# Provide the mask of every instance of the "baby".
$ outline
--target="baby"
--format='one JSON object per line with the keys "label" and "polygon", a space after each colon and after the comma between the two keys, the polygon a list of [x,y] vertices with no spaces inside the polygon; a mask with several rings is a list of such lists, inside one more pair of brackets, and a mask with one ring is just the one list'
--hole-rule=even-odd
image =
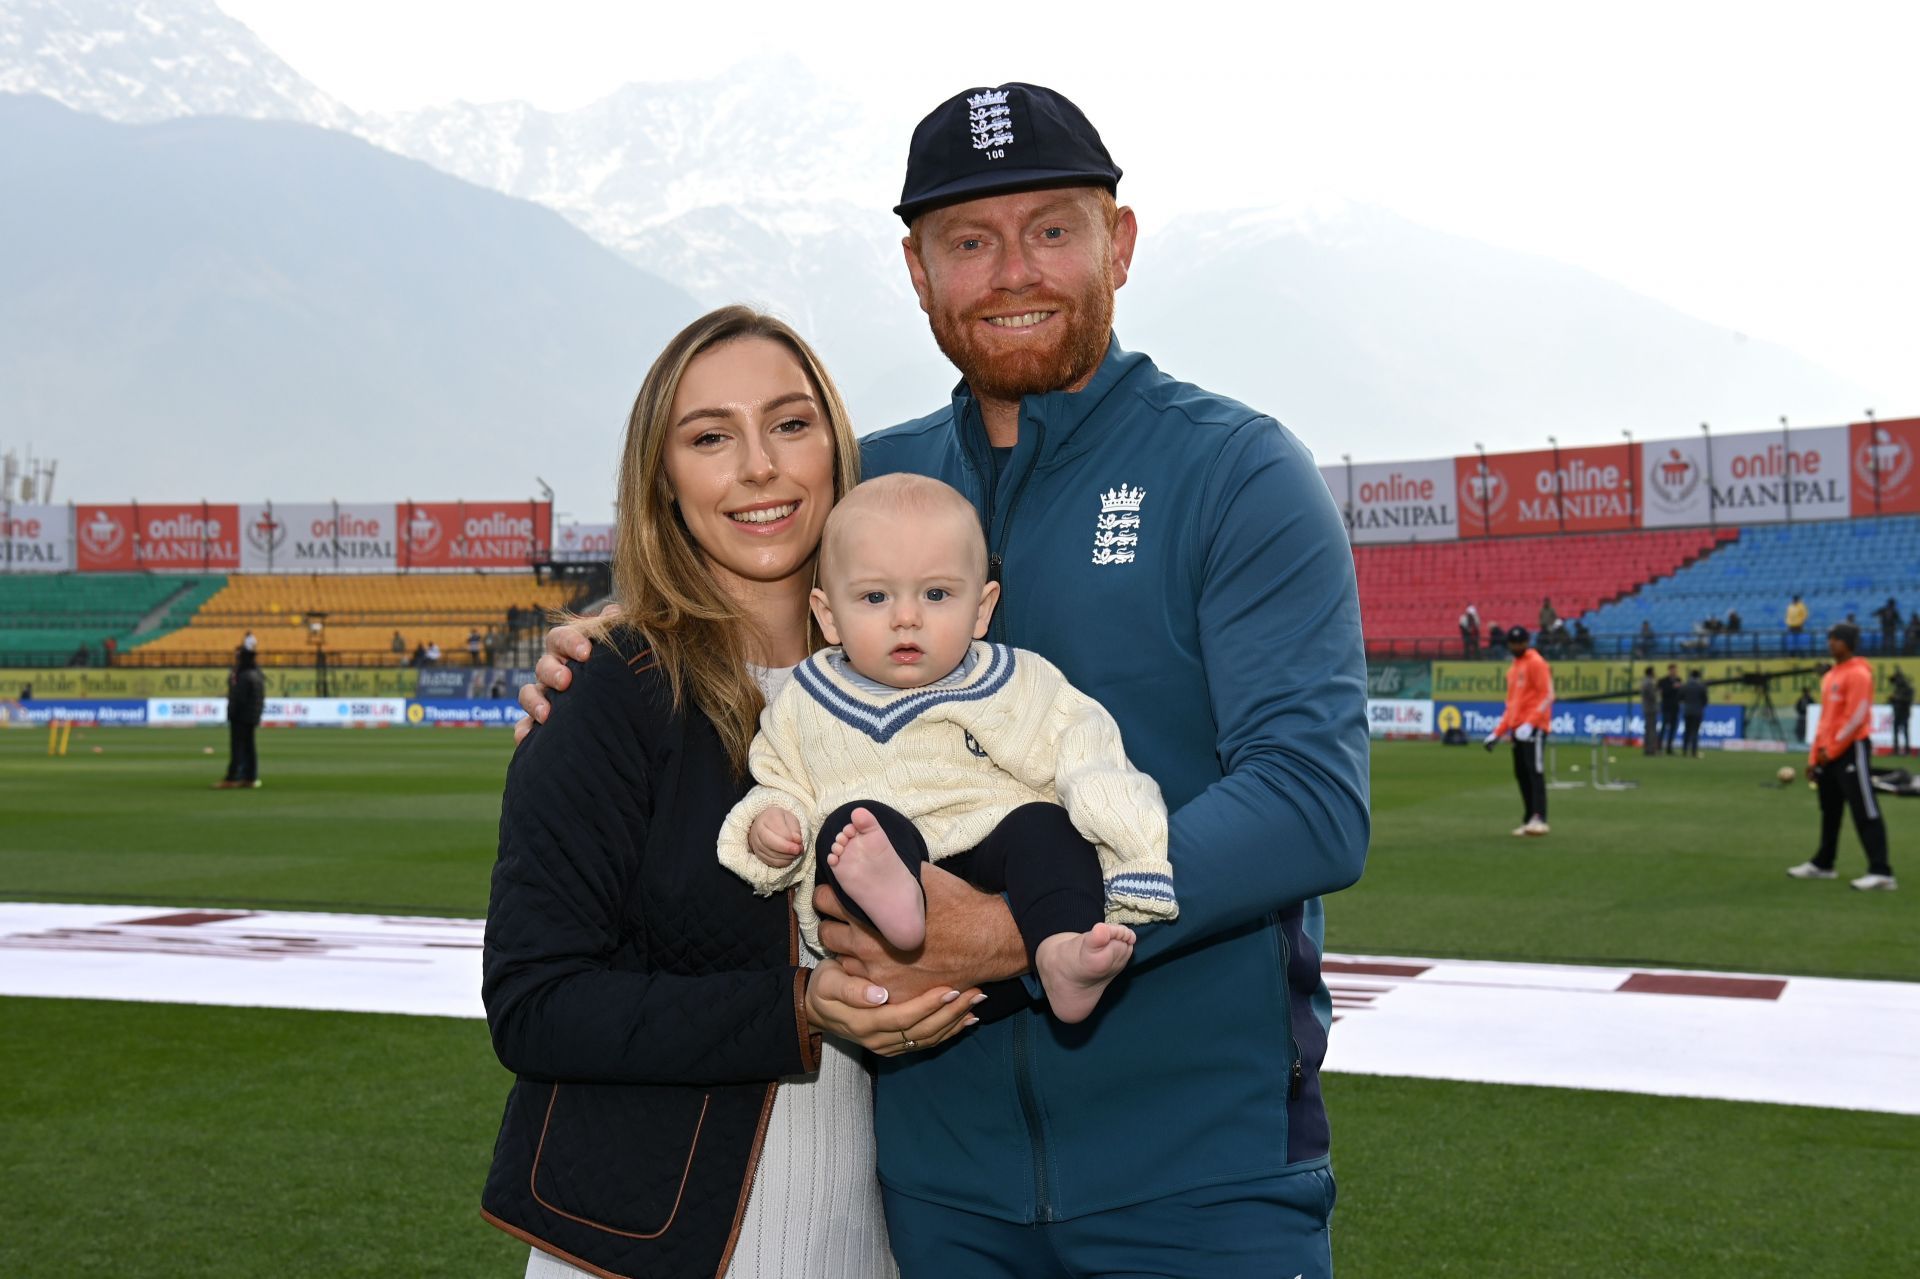
{"label": "baby", "polygon": [[763,714],[749,760],[757,785],[731,812],[720,834],[720,859],[764,895],[798,886],[794,905],[809,944],[819,950],[814,882],[833,884],[849,911],[900,950],[913,950],[925,939],[920,867],[931,858],[983,890],[1005,893],[1052,1012],[1063,1022],[1083,1021],[1131,956],[1136,935],[1126,925],[1176,917],[1164,805],[1155,782],[1127,763],[1117,725],[1101,706],[1072,687],[1055,667],[1031,652],[983,642],[1000,588],[987,580],[987,552],[975,511],[960,493],[936,480],[902,473],[860,484],[834,508],[824,530],[812,608],[831,647],[809,657]]}

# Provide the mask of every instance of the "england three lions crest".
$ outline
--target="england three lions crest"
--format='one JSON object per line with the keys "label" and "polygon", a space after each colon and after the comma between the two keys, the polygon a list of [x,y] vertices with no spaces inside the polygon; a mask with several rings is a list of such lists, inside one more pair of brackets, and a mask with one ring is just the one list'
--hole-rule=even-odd
{"label": "england three lions crest", "polygon": [[1135,560],[1141,526],[1141,508],[1145,493],[1144,489],[1123,485],[1101,494],[1101,508],[1096,524],[1091,563],[1097,565],[1129,564]]}
{"label": "england three lions crest", "polygon": [[1008,90],[988,90],[968,97],[968,123],[973,149],[985,152],[988,159],[1004,159],[1004,149],[1014,141]]}

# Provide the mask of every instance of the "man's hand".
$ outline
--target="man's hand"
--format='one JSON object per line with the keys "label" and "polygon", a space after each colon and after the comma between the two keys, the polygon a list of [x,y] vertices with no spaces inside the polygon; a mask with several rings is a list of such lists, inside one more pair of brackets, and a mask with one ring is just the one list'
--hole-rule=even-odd
{"label": "man's hand", "polygon": [[[586,635],[572,625],[561,625],[548,630],[544,654],[538,659],[535,669],[536,683],[522,685],[518,692],[518,701],[526,716],[514,725],[514,738],[516,746],[539,724],[545,722],[551,710],[548,694],[564,692],[571,683],[571,672],[565,663],[567,659],[585,662],[591,654],[591,645]],[[601,616],[618,615],[618,605],[608,604],[601,612]]]}
{"label": "man's hand", "polygon": [[1534,732],[1533,726],[1529,724],[1521,724],[1514,731],[1514,736],[1517,741],[1524,743],[1531,740]]}
{"label": "man's hand", "polygon": [[926,940],[917,952],[896,952],[874,931],[845,922],[845,911],[830,888],[817,888],[814,907],[821,914],[820,941],[849,973],[885,988],[894,1000],[913,999],[936,988],[963,989],[1019,975],[1029,968],[1025,948],[1003,897],[979,891],[932,863],[922,868],[922,886],[926,899]]}
{"label": "man's hand", "polygon": [[1817,768],[1825,765],[1830,762],[1829,754],[1824,746],[1817,746],[1814,751],[1814,766]]}
{"label": "man's hand", "polygon": [[828,958],[812,972],[806,991],[806,1014],[813,1028],[860,1045],[882,1056],[894,1056],[940,1044],[976,1022],[971,1009],[983,997],[977,989],[930,988],[912,1000],[892,1000],[886,990],[861,977],[850,974],[838,959]]}
{"label": "man's hand", "polygon": [[802,832],[798,819],[785,809],[775,807],[764,810],[755,817],[749,828],[747,842],[749,849],[755,858],[767,866],[777,869],[790,865],[802,851]]}
{"label": "man's hand", "polygon": [[[1492,731],[1487,734],[1483,741],[1483,745],[1487,751],[1492,751],[1499,740],[1499,735],[1497,731]],[[525,699],[525,691],[523,688],[523,704]]]}

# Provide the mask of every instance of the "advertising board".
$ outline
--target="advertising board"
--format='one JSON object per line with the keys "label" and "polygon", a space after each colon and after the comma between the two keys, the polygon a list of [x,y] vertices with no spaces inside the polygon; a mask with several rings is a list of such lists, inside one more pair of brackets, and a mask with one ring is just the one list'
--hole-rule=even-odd
{"label": "advertising board", "polygon": [[1376,738],[1425,737],[1434,733],[1434,703],[1423,700],[1386,699],[1368,698],[1367,709],[1370,735]]}
{"label": "advertising board", "polygon": [[34,698],[24,702],[10,701],[0,702],[0,725],[43,725],[55,720],[70,722],[80,726],[116,726],[139,725],[147,722],[147,706],[144,702],[125,700],[75,700]]}
{"label": "advertising board", "polygon": [[0,503],[0,567],[13,572],[65,572],[74,570],[73,541],[70,528],[72,512],[66,505]]}
{"label": "advertising board", "polygon": [[1632,447],[1622,444],[1457,458],[1453,460],[1460,538],[1629,529],[1637,525]]}
{"label": "advertising board", "polygon": [[409,701],[406,711],[407,722],[416,726],[511,726],[526,716],[517,702],[508,699],[464,698],[428,698]]}
{"label": "advertising board", "polygon": [[1460,532],[1453,460],[1447,458],[1400,463],[1373,463],[1322,468],[1323,478],[1344,516],[1352,542],[1360,543],[1454,540]]}
{"label": "advertising board", "polygon": [[550,544],[551,506],[543,502],[477,502],[403,503],[394,508],[399,530],[398,549],[400,568],[520,568],[545,555]]}
{"label": "advertising board", "polygon": [[351,572],[392,571],[396,566],[396,508],[388,503],[254,503],[239,507],[242,531],[240,569],[251,572]]}
{"label": "advertising board", "polygon": [[[1562,740],[1602,737],[1644,737],[1645,724],[1638,704],[1610,703],[1555,702],[1551,724],[1551,735]],[[1480,701],[1436,701],[1434,717],[1437,732],[1459,727],[1469,738],[1479,740],[1496,727],[1504,710],[1504,703]],[[1715,744],[1744,737],[1746,709],[1735,705],[1709,706],[1701,726],[1702,744]]]}
{"label": "advertising board", "polygon": [[106,505],[81,503],[74,506],[76,562],[79,571],[221,571],[239,568],[239,520],[237,504],[138,504]]}
{"label": "advertising board", "polygon": [[1852,493],[1851,512],[1856,517],[1920,512],[1920,468],[1915,465],[1920,447],[1920,417],[1882,422],[1856,423],[1848,427]]}

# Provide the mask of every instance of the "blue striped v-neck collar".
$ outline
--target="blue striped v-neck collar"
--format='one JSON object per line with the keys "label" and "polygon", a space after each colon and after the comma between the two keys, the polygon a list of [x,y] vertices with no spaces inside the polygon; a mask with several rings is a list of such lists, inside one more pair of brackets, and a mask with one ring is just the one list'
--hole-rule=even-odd
{"label": "blue striped v-neck collar", "polygon": [[1006,645],[975,641],[972,646],[973,670],[960,682],[915,689],[875,691],[852,684],[828,659],[829,650],[814,654],[795,669],[794,680],[819,704],[838,719],[880,743],[886,743],[904,727],[932,707],[953,702],[981,700],[1004,688],[1015,668],[1015,651]]}

